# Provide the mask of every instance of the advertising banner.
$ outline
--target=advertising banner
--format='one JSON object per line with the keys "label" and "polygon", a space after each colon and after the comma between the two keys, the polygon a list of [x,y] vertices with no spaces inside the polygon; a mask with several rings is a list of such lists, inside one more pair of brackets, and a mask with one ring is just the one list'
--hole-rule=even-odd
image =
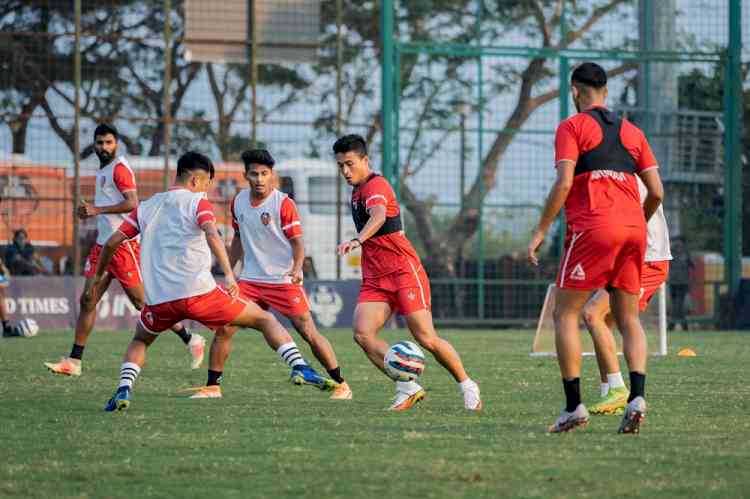
{"label": "advertising banner", "polygon": [[[13,276],[6,290],[6,304],[11,321],[17,321],[25,317],[33,318],[41,329],[74,329],[77,315],[79,297],[84,285],[84,279],[67,276]],[[354,309],[356,305],[360,282],[356,279],[347,281],[311,281],[305,283],[312,314],[317,324],[321,329],[334,328],[350,328]],[[117,281],[114,281],[97,307],[96,330],[133,330],[139,314]],[[193,324],[188,323],[188,327],[199,327],[197,323]]]}

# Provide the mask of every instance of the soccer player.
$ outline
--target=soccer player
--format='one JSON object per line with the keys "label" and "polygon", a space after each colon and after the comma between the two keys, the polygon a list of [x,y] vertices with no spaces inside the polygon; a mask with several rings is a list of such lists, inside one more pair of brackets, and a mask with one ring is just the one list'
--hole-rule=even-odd
{"label": "soccer player", "polygon": [[[94,131],[94,150],[100,162],[100,169],[96,175],[94,206],[83,200],[76,213],[81,220],[96,216],[97,232],[96,244],[92,247],[85,265],[86,282],[80,298],[80,310],[76,325],[74,342],[69,356],[56,363],[44,362],[45,366],[53,373],[71,376],[80,376],[83,351],[95,324],[97,305],[113,280],[117,279],[134,307],[141,310],[144,303],[144,291],[139,262],[139,244],[137,238],[122,241],[104,275],[95,285],[93,279],[102,247],[125,219],[127,214],[137,207],[138,199],[134,174],[124,156],[117,156],[118,132],[112,125],[99,124]],[[200,367],[204,354],[205,340],[201,335],[189,333],[181,324],[170,324],[171,329],[180,337],[187,347],[193,369]]]}
{"label": "soccer player", "polygon": [[[616,344],[612,332],[615,322],[612,316],[609,293],[604,289],[599,289],[588,301],[584,307],[583,317],[593,341],[601,380],[601,400],[589,409],[591,414],[617,414],[623,411],[629,394],[620,371],[616,351]],[[661,204],[647,223],[647,246],[644,263],[641,274],[641,290],[639,302],[640,313],[645,311],[652,297],[666,280],[669,272],[669,265],[672,258],[670,247],[669,232]],[[647,188],[637,176],[639,191],[642,202],[647,198]]]}
{"label": "soccer player", "polygon": [[[594,290],[603,288],[609,290],[612,313],[623,338],[623,347],[630,372],[630,395],[619,429],[620,433],[638,433],[646,411],[645,392],[647,350],[646,338],[639,319],[638,305],[646,244],[646,224],[661,203],[663,191],[655,159],[643,132],[626,120],[618,118],[606,108],[607,76],[603,68],[588,61],[578,66],[571,75],[571,90],[578,114],[562,122],[557,129],[555,143],[557,178],[547,198],[541,218],[528,247],[528,257],[531,264],[538,265],[536,253],[553,221],[564,204],[568,224],[566,241],[558,275],[556,305],[554,312],[556,347],[566,401],[558,419],[549,427],[548,432],[564,432],[586,424],[590,414],[581,402],[580,389],[581,347],[577,326],[582,310]],[[640,176],[647,189],[646,200],[641,204],[636,175]]]}
{"label": "soccer player", "polygon": [[[304,363],[293,365],[290,378],[296,385],[309,384],[324,390],[333,390],[332,399],[348,400],[352,398],[352,392],[342,376],[333,348],[327,339],[319,333],[311,315],[308,301],[302,284],[303,276],[302,268],[305,257],[300,218],[293,200],[277,189],[273,169],[275,161],[266,149],[254,149],[243,152],[242,158],[249,187],[239,192],[231,203],[232,223],[236,233],[229,250],[231,268],[242,258],[243,268],[239,282],[240,293],[243,298],[252,301],[265,309],[272,307],[289,319],[297,331],[311,347],[314,354],[335,382],[320,376]],[[222,343],[229,340],[238,328],[227,328],[223,333],[214,337],[210,354],[212,363],[222,366],[229,351]],[[295,343],[288,334],[278,340],[265,338],[270,347],[284,359],[292,355],[302,360]],[[207,386],[218,383],[210,371]]]}
{"label": "soccer player", "polygon": [[[374,365],[384,373],[384,357],[389,345],[377,335],[394,311],[405,316],[407,326],[418,343],[433,354],[440,364],[447,369],[458,383],[466,409],[479,411],[482,406],[479,387],[467,374],[458,354],[450,343],[438,336],[432,321],[429,280],[418,256],[403,232],[399,206],[392,188],[384,178],[371,171],[365,141],[360,135],[348,135],[338,139],[332,147],[340,173],[354,189],[352,193],[352,214],[358,234],[354,239],[340,243],[336,253],[344,256],[357,247],[362,247],[362,268],[363,278],[357,306],[354,313],[354,338]],[[396,393],[389,409],[397,411],[407,410],[426,397],[425,389],[413,382],[396,382]]]}
{"label": "soccer player", "polygon": [[[195,320],[213,330],[226,325],[256,328],[271,336],[281,336],[288,334],[273,316],[256,305],[239,299],[239,290],[231,268],[226,250],[217,229],[213,207],[206,199],[206,192],[214,176],[214,166],[208,158],[196,152],[187,152],[178,159],[177,176],[174,186],[168,191],[156,194],[133,210],[103,246],[93,281],[96,286],[106,277],[106,271],[120,244],[141,234],[141,252],[146,302],[142,310],[135,334],[124,357],[117,390],[105,407],[106,411],[122,410],[129,406],[133,384],[145,362],[146,351],[159,334],[182,320]],[[212,252],[225,276],[227,289],[218,287],[211,273],[211,256]]]}

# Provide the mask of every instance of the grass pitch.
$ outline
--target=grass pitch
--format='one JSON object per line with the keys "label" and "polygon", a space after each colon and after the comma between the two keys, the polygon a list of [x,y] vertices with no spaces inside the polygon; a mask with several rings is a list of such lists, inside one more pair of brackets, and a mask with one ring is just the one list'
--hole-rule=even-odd
{"label": "grass pitch", "polygon": [[[647,391],[650,409],[641,436],[616,435],[619,417],[594,417],[588,428],[570,434],[545,435],[545,428],[556,419],[563,397],[555,358],[529,358],[530,332],[443,331],[454,344],[483,391],[484,409],[480,414],[465,413],[456,385],[431,357],[422,382],[429,390],[427,400],[408,413],[385,413],[393,386],[367,362],[346,331],[327,331],[355,396],[353,401],[329,401],[326,395],[308,387],[294,387],[287,382],[288,371],[255,332],[238,333],[224,377],[224,400],[187,400],[177,389],[204,383],[205,369],[190,371],[187,353],[177,337],[167,333],[151,348],[148,363],[137,382],[131,407],[126,413],[106,414],[101,410],[115,387],[121,357],[131,333],[94,333],[86,352],[82,378],[53,377],[41,364],[69,351],[72,333],[43,331],[34,339],[0,339],[0,497],[78,498],[121,497],[246,498],[469,497],[748,497],[750,489],[750,385],[747,381],[750,333],[691,332],[671,335],[669,357],[650,359]],[[593,358],[584,359],[583,398],[591,404],[599,393]],[[679,358],[673,353],[686,346],[697,350],[698,358]],[[403,331],[387,332],[388,341],[408,338]]]}

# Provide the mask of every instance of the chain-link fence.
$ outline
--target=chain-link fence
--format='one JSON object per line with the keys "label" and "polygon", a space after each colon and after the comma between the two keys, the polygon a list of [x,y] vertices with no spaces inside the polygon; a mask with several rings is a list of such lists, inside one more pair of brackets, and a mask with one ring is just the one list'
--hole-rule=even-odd
{"label": "chain-link fence", "polygon": [[[569,93],[570,69],[589,59],[603,64],[610,77],[608,105],[645,130],[659,162],[666,190],[665,207],[672,236],[684,238],[693,264],[683,277],[677,270],[685,256],[676,248],[674,280],[689,280],[692,316],[714,320],[719,314],[718,294],[738,285],[741,235],[740,119],[737,113],[742,99],[734,84],[747,77],[740,67],[740,2],[721,0],[599,1],[534,1],[467,2],[463,10],[448,2],[421,19],[417,3],[397,2],[393,22],[394,41],[385,58],[393,62],[392,83],[384,82],[384,102],[389,106],[394,132],[385,132],[394,156],[383,166],[396,184],[413,220],[411,236],[419,241],[432,279],[436,316],[478,323],[530,324],[537,320],[548,284],[554,280],[560,255],[560,237],[546,242],[544,262],[538,271],[526,264],[526,246],[555,176],[553,156],[554,131],[559,121],[575,112]],[[726,257],[729,279],[716,272],[723,267],[722,255]],[[565,232],[561,222],[557,234]]]}
{"label": "chain-link fence", "polygon": [[209,197],[217,207],[224,233],[230,240],[229,201],[246,184],[238,157],[243,149],[261,143],[275,155],[282,188],[296,197],[305,225],[309,276],[327,279],[359,277],[358,258],[334,258],[334,244],[352,232],[346,189],[338,177],[329,147],[339,133],[360,133],[370,142],[371,158],[396,185],[405,208],[406,226],[432,277],[436,317],[442,320],[526,324],[537,319],[547,283],[552,281],[561,241],[549,240],[542,272],[526,266],[525,246],[554,175],[552,142],[556,124],[574,111],[568,96],[569,69],[582,60],[598,60],[611,74],[609,105],[645,129],[654,147],[667,188],[666,208],[673,236],[683,235],[694,261],[693,315],[714,316],[724,277],[722,256],[729,256],[729,275],[738,275],[742,185],[737,145],[750,143],[733,112],[750,116],[747,74],[748,51],[738,52],[750,17],[738,0],[545,0],[356,2],[349,0],[104,0],[7,0],[0,5],[0,89],[3,125],[0,129],[0,211],[8,245],[16,229],[25,228],[50,273],[79,273],[95,226],[72,217],[79,199],[92,200],[98,162],[92,148],[94,127],[101,121],[113,123],[121,133],[120,147],[136,173],[141,200],[171,183],[177,156],[189,148],[209,153],[220,170]]}

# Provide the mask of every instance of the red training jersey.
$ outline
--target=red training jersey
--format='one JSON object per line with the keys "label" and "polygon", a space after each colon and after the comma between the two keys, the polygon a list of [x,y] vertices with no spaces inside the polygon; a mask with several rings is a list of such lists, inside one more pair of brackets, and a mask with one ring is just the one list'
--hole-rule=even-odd
{"label": "red training jersey", "polygon": [[[579,231],[614,224],[626,226],[646,226],[637,181],[634,175],[626,172],[609,170],[605,164],[599,169],[575,175],[573,185],[565,203],[567,222],[572,231]],[[583,111],[565,120],[558,126],[555,139],[555,166],[565,159],[577,163],[580,155],[597,147],[603,141],[603,132],[601,127],[593,117]],[[643,132],[623,117],[620,132],[620,141],[625,149],[635,161],[637,173],[658,167],[656,160]]]}
{"label": "red training jersey", "polygon": [[[364,241],[362,248],[362,272],[365,279],[377,277],[403,270],[416,270],[421,264],[419,257],[402,230],[374,236]],[[380,205],[386,207],[386,217],[390,219],[400,216],[400,208],[393,189],[386,179],[378,175],[373,175],[361,185],[354,189],[352,195],[352,208],[356,211],[358,206],[363,205],[368,214],[372,207]]]}

